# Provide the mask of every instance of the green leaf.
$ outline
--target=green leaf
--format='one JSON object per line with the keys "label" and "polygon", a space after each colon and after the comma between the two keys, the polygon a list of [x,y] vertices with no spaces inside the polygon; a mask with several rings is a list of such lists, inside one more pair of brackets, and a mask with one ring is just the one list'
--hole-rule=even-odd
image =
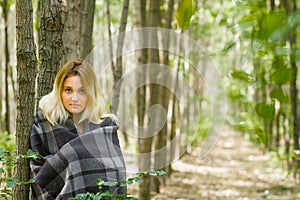
{"label": "green leaf", "polygon": [[157,172],[157,175],[160,176],[165,176],[166,174],[167,173],[163,170],[161,170]]}
{"label": "green leaf", "polygon": [[109,197],[113,196],[113,195],[112,191],[107,190],[107,191],[101,193],[101,196],[104,197]]}
{"label": "green leaf", "polygon": [[226,53],[227,52],[233,48],[236,44],[236,42],[235,41],[232,41],[228,42],[225,46],[222,51]]}
{"label": "green leaf", "polygon": [[16,182],[12,181],[7,181],[7,186],[8,188],[12,188],[16,186],[16,185],[20,185]]}
{"label": "green leaf", "polygon": [[259,127],[255,127],[254,129],[255,135],[256,133],[257,140],[266,146],[267,146],[268,142],[268,134],[260,128]]}
{"label": "green leaf", "polygon": [[19,158],[28,159],[36,159],[40,158],[39,153],[37,152],[35,152],[30,149],[29,148],[26,155],[20,155],[16,156],[16,159],[21,159]]}
{"label": "green leaf", "polygon": [[143,179],[139,178],[140,177],[135,177],[134,179],[135,181],[140,183],[143,182]]}
{"label": "green leaf", "polygon": [[253,77],[249,74],[241,70],[235,70],[230,73],[231,77],[233,77],[235,79],[243,81],[247,83],[249,83],[253,82]]}
{"label": "green leaf", "polygon": [[133,180],[128,180],[127,183],[129,185],[133,184]]}
{"label": "green leaf", "polygon": [[[103,197],[93,194],[92,195],[92,200],[101,200],[102,198]],[[88,200],[90,200],[89,198]]]}
{"label": "green leaf", "polygon": [[275,113],[275,109],[273,104],[260,103],[256,105],[256,111],[258,115],[266,120],[272,120],[274,117]]}
{"label": "green leaf", "polygon": [[191,18],[194,13],[195,8],[194,7],[193,0],[182,0],[179,5],[176,14],[176,18],[178,25],[178,26],[182,31],[186,29],[187,29],[190,24],[190,22]]}
{"label": "green leaf", "polygon": [[74,199],[79,200],[87,200],[89,198],[90,194],[88,193],[84,194],[78,194],[77,193],[76,198],[70,198],[67,200],[72,200],[70,199],[74,200],[72,199],[76,200]]}
{"label": "green leaf", "polygon": [[100,178],[99,177],[96,181],[96,184],[99,186],[103,184],[105,182]]}
{"label": "green leaf", "polygon": [[119,183],[117,182],[103,182],[102,185],[104,186],[113,187],[118,186]]}
{"label": "green leaf", "polygon": [[284,92],[282,89],[275,89],[270,92],[270,97],[277,100],[282,103],[287,103],[289,100],[289,98],[287,94],[285,93]]}
{"label": "green leaf", "polygon": [[292,76],[292,70],[289,68],[280,68],[278,69],[271,74],[271,80],[278,85],[282,85],[288,83],[290,83]]}
{"label": "green leaf", "polygon": [[277,31],[284,28],[286,26],[287,18],[286,13],[283,11],[278,11],[274,12],[270,12],[266,13],[262,16],[261,28],[260,31],[259,38],[265,40],[272,39],[272,37],[275,37],[271,34],[276,34],[276,30]]}

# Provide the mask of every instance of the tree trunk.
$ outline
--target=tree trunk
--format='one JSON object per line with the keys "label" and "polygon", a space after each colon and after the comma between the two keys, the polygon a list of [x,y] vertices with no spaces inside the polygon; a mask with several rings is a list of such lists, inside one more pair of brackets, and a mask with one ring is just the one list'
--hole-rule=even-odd
{"label": "tree trunk", "polygon": [[281,133],[280,135],[281,124],[280,121],[281,123],[282,113],[282,109],[280,104],[280,107],[276,115],[275,122],[275,133],[274,146],[277,148],[281,147],[280,146],[280,137]]}
{"label": "tree trunk", "polygon": [[81,44],[81,56],[79,56],[83,59],[91,52],[93,47],[92,43],[93,27],[94,22],[95,2],[97,0],[88,0],[84,1],[84,9],[82,15],[83,15],[82,20],[82,25]]}
{"label": "tree trunk", "polygon": [[[151,153],[153,138],[154,131],[156,131],[159,120],[158,110],[154,110],[154,112],[149,114],[153,115],[150,116],[151,120],[144,135],[143,139],[141,139],[141,145],[140,149],[142,153],[147,153],[150,155],[141,161],[141,170],[151,169]],[[150,65],[157,65],[161,62],[159,61],[158,42],[158,38],[157,31],[154,29],[149,31],[148,38],[149,46],[154,47],[149,49],[148,50],[148,58],[147,75],[149,80],[153,80],[155,82],[157,75],[160,72],[154,69],[155,66]],[[150,27],[159,27],[160,22],[159,13],[159,5],[160,7],[159,1],[150,1],[149,8],[149,19],[148,19]],[[150,82],[149,86],[150,96],[148,110],[149,112],[155,104],[159,104],[159,87],[156,83],[152,84]],[[140,187],[139,193],[139,197],[144,200],[150,199],[150,182],[149,177],[147,177],[144,184]],[[156,189],[156,185],[152,185],[155,187]]]}
{"label": "tree trunk", "polygon": [[65,22],[65,27],[63,35],[64,47],[62,62],[65,63],[71,59],[78,58],[84,59],[92,49],[92,41],[93,21],[95,6],[95,0],[83,1],[85,0],[67,0],[67,14]]}
{"label": "tree trunk", "polygon": [[58,0],[48,1],[50,0],[41,0],[40,4],[41,14],[40,18],[39,51],[40,62],[39,73],[37,83],[38,83],[37,98],[37,102],[39,102],[40,98],[51,91],[53,86],[54,80],[57,72],[61,64],[61,60],[63,52],[63,42],[62,38],[64,27],[65,10],[65,6]]}
{"label": "tree trunk", "polygon": [[[145,126],[144,125],[144,121],[146,102],[146,87],[147,86],[143,85],[141,87],[137,88],[136,93],[136,111],[137,125],[141,127]],[[134,25],[137,28],[141,28],[146,26],[146,0],[138,0],[134,1],[130,1],[133,2],[133,10],[132,8]],[[135,65],[140,66],[146,63],[147,61],[147,49],[143,48],[145,49],[137,50],[136,52],[137,64]],[[142,81],[146,79],[145,73],[141,70],[137,70],[136,79],[137,84],[141,83]],[[146,35],[139,35],[137,39],[140,43],[144,46]],[[141,145],[138,145],[138,149],[139,147]]]}
{"label": "tree trunk", "polygon": [[64,48],[62,61],[65,63],[70,60],[76,58],[80,58],[81,46],[80,47],[81,42],[80,37],[82,29],[81,18],[82,20],[82,12],[84,5],[84,0],[67,0],[67,14],[65,22],[65,29],[63,35],[64,46],[62,47]]}
{"label": "tree trunk", "polygon": [[126,27],[129,5],[129,0],[124,0],[121,18],[119,30],[119,33],[117,39],[116,61],[115,67],[113,70],[114,83],[113,88],[112,106],[111,108],[112,112],[116,114],[118,109],[120,92],[121,83],[120,83],[122,76],[123,72],[122,67],[122,53]]}
{"label": "tree trunk", "polygon": [[[164,28],[171,29],[172,27],[172,22],[174,11],[174,0],[169,0],[168,3],[168,9],[166,13],[165,22],[163,25]],[[162,39],[163,49],[165,50],[163,53],[163,64],[164,66],[168,66],[170,65],[169,58],[169,51],[166,51],[166,49],[169,49],[170,44],[170,39],[169,35],[164,35]],[[166,146],[167,140],[172,144],[172,142],[171,129],[169,132],[167,124],[170,123],[171,123],[172,119],[171,119],[167,121],[164,127],[165,135],[169,136],[168,137],[165,143]],[[164,170],[166,171],[168,177],[169,175],[170,177],[171,170],[171,166],[172,158],[171,154],[168,153],[167,156],[166,161],[168,162],[168,166],[166,166]],[[164,106],[168,106],[167,111],[168,113],[169,108],[169,104],[171,96],[169,95],[171,95],[170,91],[165,89],[166,95],[165,100],[162,99],[163,102],[164,100]],[[171,149],[171,144],[168,149],[168,151],[169,153]],[[169,32],[165,33],[168,34],[168,33]]]}
{"label": "tree trunk", "polygon": [[[34,38],[33,30],[32,1],[16,0],[16,25],[17,57],[17,75],[18,91],[16,96],[17,104],[16,131],[16,155],[26,154],[29,147],[29,140],[31,127],[33,123],[34,108],[35,90],[36,61]],[[28,163],[28,159],[20,159],[15,162],[14,178],[20,181],[28,181],[30,177],[30,172]],[[15,200],[29,200],[29,185],[20,185],[13,188],[13,195]]]}
{"label": "tree trunk", "polygon": [[9,67],[10,58],[8,42],[8,19],[8,7],[7,0],[4,0],[2,8],[3,8],[3,16],[5,25],[4,26],[4,37],[5,43],[4,41],[5,48],[4,46],[5,53],[4,51],[5,59],[5,101],[5,119],[4,117],[5,125],[5,130],[3,130],[8,132],[6,133],[10,133],[10,108],[9,103],[10,101],[8,85],[10,83],[8,82],[9,76],[9,71],[10,65]]}
{"label": "tree trunk", "polygon": [[[290,86],[291,105],[293,124],[293,132],[294,148],[295,150],[299,150],[299,128],[298,111],[298,107],[297,103],[298,99],[297,78],[298,69],[297,68],[295,51],[296,53],[296,37],[297,37],[295,29],[294,29],[290,31],[289,36],[289,41],[291,50],[290,59],[290,63],[292,71],[291,75],[292,75]],[[288,13],[293,14],[297,11],[296,7],[296,3],[295,0],[291,1],[290,0],[291,5],[286,7]]]}
{"label": "tree trunk", "polygon": [[[164,86],[159,86],[159,104],[164,108],[166,115],[166,119],[158,119],[161,121],[165,121],[163,127],[155,137],[155,144],[154,149],[155,147],[154,153],[155,151],[154,160],[154,169],[158,170],[159,169],[167,171],[167,165],[171,163],[170,156],[168,161],[167,149],[162,151],[163,148],[167,146],[168,126],[167,128],[168,122],[167,116],[170,98],[170,88],[163,87],[169,82],[169,74],[162,74],[159,76],[165,77],[163,81]],[[168,49],[169,49],[170,36],[168,35],[168,31],[163,32],[162,43],[164,51],[163,52],[163,66],[169,66],[169,53]],[[163,16],[167,16],[163,20],[161,20],[165,22],[164,28],[171,29],[171,25],[173,17],[174,7],[174,0],[168,0],[168,8],[166,12]],[[152,177],[153,183],[152,187],[153,191],[159,193],[160,191],[160,186],[163,181],[159,181],[159,177]]]}
{"label": "tree trunk", "polygon": [[[146,104],[146,84],[140,86],[140,87],[136,89],[136,118],[137,126],[143,129],[137,129],[138,133],[138,141],[137,149],[138,153],[142,153],[147,150],[142,148],[145,142],[143,138],[144,134],[143,130],[145,122]],[[135,0],[137,1],[132,1],[133,5],[133,9],[132,10],[133,14],[134,26],[137,28],[142,28],[146,26],[146,0]],[[143,65],[147,62],[148,57],[148,53],[146,48],[136,51],[137,65],[139,67]],[[145,189],[143,186],[145,184],[139,184],[139,197],[141,200],[149,198],[149,189],[150,179],[143,180],[147,185]],[[136,70],[136,74],[135,74],[137,86],[141,83],[146,79],[146,75],[145,71],[141,70]],[[146,158],[143,156],[137,156],[139,171],[143,171],[145,170],[142,164]],[[147,35],[139,34],[137,40],[144,46],[145,46]],[[144,165],[149,165],[148,163]]]}

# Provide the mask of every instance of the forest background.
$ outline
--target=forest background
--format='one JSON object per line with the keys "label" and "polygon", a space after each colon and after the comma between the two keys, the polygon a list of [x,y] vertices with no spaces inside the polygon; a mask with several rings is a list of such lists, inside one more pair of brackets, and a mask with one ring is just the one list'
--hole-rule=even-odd
{"label": "forest background", "polygon": [[[104,106],[107,112],[113,112],[119,116],[126,159],[131,162],[130,172],[164,169],[169,176],[172,172],[171,162],[197,145],[202,145],[200,156],[205,157],[212,149],[222,131],[223,124],[229,125],[249,137],[265,153],[275,153],[285,169],[299,178],[300,151],[299,146],[299,72],[299,25],[300,21],[299,4],[296,0],[216,0],[212,1],[172,0],[149,1],[145,0],[108,0],[104,1],[44,0],[22,1],[0,0],[1,6],[1,77],[0,107],[1,115],[1,164],[2,182],[14,180],[13,199],[29,199],[29,176],[28,159],[35,155],[28,155],[29,136],[37,101],[51,90],[55,75],[60,66],[68,60],[77,57],[87,60],[96,68],[102,90]],[[139,187],[139,199],[150,199],[150,191],[159,192],[161,179],[147,177]],[[8,162],[8,157],[18,157],[14,162]],[[4,188],[1,192],[8,195],[11,191]]]}

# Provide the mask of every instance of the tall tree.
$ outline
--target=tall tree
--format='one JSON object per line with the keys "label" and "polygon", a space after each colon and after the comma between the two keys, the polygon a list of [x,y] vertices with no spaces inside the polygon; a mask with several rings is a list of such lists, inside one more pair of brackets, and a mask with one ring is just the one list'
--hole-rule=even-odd
{"label": "tall tree", "polygon": [[[155,82],[158,72],[156,67],[151,65],[159,65],[160,61],[159,57],[158,44],[158,34],[156,29],[150,29],[148,33],[148,43],[152,48],[148,48],[148,64],[146,74],[147,72],[147,79],[152,80]],[[149,124],[152,124],[147,126],[147,129],[139,140],[139,153],[151,155],[153,139],[153,134],[157,129],[157,125],[160,119],[158,113],[151,113],[151,119],[148,119]],[[160,1],[149,1],[149,11],[148,22],[147,26],[152,27],[159,27],[160,23],[159,9],[160,5]],[[158,104],[159,96],[159,86],[155,83],[149,83],[149,90],[150,94],[149,101],[147,108],[148,112],[152,109],[155,104]],[[139,198],[145,200],[150,199],[150,178],[146,177],[143,185],[139,189]],[[139,162],[140,165],[139,168],[142,171],[149,170],[151,167],[151,156],[144,156]],[[154,111],[158,110],[153,109]]]}
{"label": "tall tree", "polygon": [[81,56],[79,56],[83,59],[92,51],[93,45],[92,41],[92,36],[94,25],[94,21],[95,5],[95,1],[97,0],[87,0],[89,1],[84,1],[84,6],[82,16],[83,14],[82,21],[82,25],[81,44]]}
{"label": "tall tree", "polygon": [[63,47],[63,55],[62,62],[65,63],[70,59],[79,58],[84,59],[91,50],[92,48],[92,42],[93,22],[95,6],[95,0],[86,1],[82,0],[74,1],[76,0],[67,0],[66,12],[67,12],[65,23],[65,27],[63,35],[64,46]]}
{"label": "tall tree", "polygon": [[[295,27],[291,27],[291,29],[289,33],[288,34],[288,40],[290,47],[290,51],[291,51],[290,55],[291,75],[290,92],[291,100],[292,120],[293,127],[293,131],[294,149],[296,150],[300,150],[299,141],[299,130],[298,109],[298,98],[297,79],[297,75],[298,71],[296,61],[296,55],[297,37]],[[285,0],[281,1],[285,7],[286,10],[290,17],[296,13],[297,9],[296,1],[294,0],[289,1]]]}
{"label": "tall tree", "polygon": [[[33,24],[32,1],[16,0],[16,26],[17,58],[17,78],[18,90],[16,95],[17,105],[16,130],[16,155],[25,155],[29,147],[29,139],[31,127],[33,123],[34,107],[35,93],[36,60],[36,50],[34,42]],[[21,159],[16,160],[15,166],[14,177],[20,181],[28,181],[30,176],[28,159]],[[14,200],[29,200],[29,185],[17,185],[13,190]]]}
{"label": "tall tree", "polygon": [[[167,170],[166,166],[168,162],[167,156],[167,152],[164,150],[160,150],[167,146],[168,128],[167,130],[168,119],[158,119],[161,121],[165,121],[165,122],[161,130],[155,135],[154,142],[154,169],[158,170],[159,169]],[[161,21],[164,21],[163,27],[171,30],[171,25],[173,20],[174,4],[174,0],[169,0],[167,8],[161,12],[160,16],[163,16]],[[169,104],[170,100],[170,92],[169,88],[163,86],[159,86],[159,95],[158,100],[159,104],[164,108],[165,113],[168,113]],[[170,40],[169,31],[163,32],[162,42],[163,50],[164,48],[162,62],[164,66],[169,66],[170,62],[169,61],[169,51],[168,51],[170,44]],[[160,191],[160,186],[161,182],[158,177],[152,177],[152,185],[151,187],[153,191],[159,193]],[[166,85],[169,81],[169,74],[160,74],[164,77],[163,84]],[[163,166],[163,168],[160,167]]]}
{"label": "tall tree", "polygon": [[[125,0],[123,3],[123,7],[121,17],[119,29],[119,33],[117,37],[116,61],[115,63],[112,59],[112,67],[114,83],[113,86],[114,91],[113,94],[111,108],[112,112],[116,114],[118,109],[120,92],[121,83],[120,83],[123,72],[122,65],[122,56],[123,45],[125,37],[125,33],[127,22],[128,13],[129,7],[129,0]],[[107,6],[108,28],[110,41],[110,50],[111,58],[113,58],[112,43],[111,38],[110,21],[109,2],[108,0],[106,1],[107,5]]]}
{"label": "tall tree", "polygon": [[4,29],[4,41],[5,39],[4,45],[4,49],[5,49],[4,53],[5,61],[5,94],[5,119],[4,117],[5,125],[5,132],[6,130],[9,134],[10,132],[10,107],[9,105],[10,99],[8,86],[9,84],[8,80],[10,75],[9,76],[9,72],[10,64],[9,66],[10,58],[9,49],[8,30],[8,13],[9,9],[8,2],[9,1],[5,0],[1,3],[3,3],[2,7],[3,9]]}
{"label": "tall tree", "polygon": [[64,27],[65,9],[65,5],[59,0],[51,0],[53,1],[45,0],[40,0],[40,13],[39,52],[40,61],[39,72],[37,83],[38,83],[37,98],[37,102],[39,102],[40,98],[51,91],[56,74],[61,64],[61,60],[63,52],[63,42],[62,38]]}
{"label": "tall tree", "polygon": [[[136,119],[138,126],[143,127],[144,127],[144,119],[146,104],[146,85],[143,85],[136,89],[136,98],[135,96],[136,102]],[[132,7],[133,19],[134,27],[138,28],[142,28],[146,26],[146,0],[138,0],[134,1],[130,1],[133,3]],[[136,52],[136,64],[137,66],[141,66],[146,63],[147,59],[147,50],[145,47],[144,49],[138,50]],[[137,84],[141,83],[142,81],[146,79],[145,73],[141,70],[137,70],[136,75],[136,80]],[[144,35],[140,34],[137,39],[142,45],[143,47],[146,41],[147,35]],[[144,34],[147,34],[146,30]],[[139,135],[142,133],[138,133]],[[138,142],[138,146],[140,145]]]}

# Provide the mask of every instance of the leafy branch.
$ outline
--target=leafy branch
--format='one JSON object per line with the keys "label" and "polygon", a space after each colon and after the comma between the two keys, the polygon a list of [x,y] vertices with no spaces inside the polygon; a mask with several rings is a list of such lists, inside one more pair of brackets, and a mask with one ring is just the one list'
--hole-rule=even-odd
{"label": "leafy branch", "polygon": [[[135,174],[137,175],[135,176],[127,179],[120,182],[107,182],[101,179],[97,179],[97,186],[98,184],[100,190],[99,192],[95,194],[91,193],[79,194],[75,196],[77,197],[72,198],[67,199],[69,200],[112,200],[110,199],[119,200],[138,200],[138,198],[136,197],[131,196],[127,194],[117,194],[119,190],[123,187],[125,187],[134,183],[142,183],[144,177],[155,176],[165,176],[166,172],[162,170],[151,170],[149,171]],[[114,188],[114,191],[107,190],[107,186],[108,187]]]}
{"label": "leafy branch", "polygon": [[12,153],[8,150],[4,150],[0,148],[0,187],[0,198],[8,199],[8,196],[12,196],[11,189],[16,186],[19,185],[23,185],[30,184],[34,182],[34,178],[27,181],[21,181],[15,178],[11,178],[11,173],[12,167],[15,161],[19,159],[34,159],[39,158],[39,154],[29,149],[26,155],[22,155],[12,156]]}

